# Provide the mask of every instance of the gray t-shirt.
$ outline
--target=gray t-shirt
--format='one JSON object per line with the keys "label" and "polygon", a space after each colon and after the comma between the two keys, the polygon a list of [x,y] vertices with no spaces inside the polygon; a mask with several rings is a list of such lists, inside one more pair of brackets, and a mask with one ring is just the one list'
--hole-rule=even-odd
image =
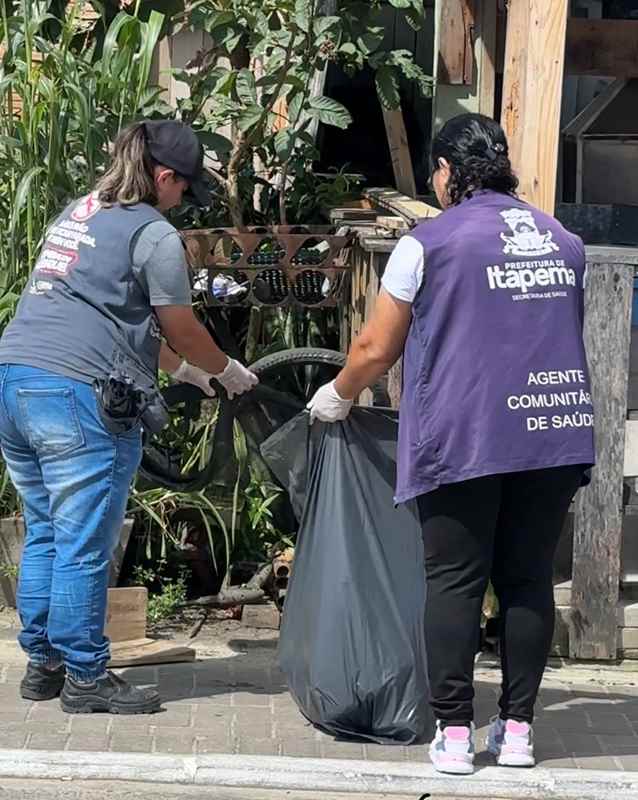
{"label": "gray t-shirt", "polygon": [[191,305],[191,294],[184,250],[178,233],[157,210],[146,204],[102,208],[94,193],[70,205],[50,227],[30,280],[20,300],[16,314],[0,339],[0,362],[29,365],[89,383],[117,369],[124,371],[144,386],[152,385],[156,380],[161,333],[153,308],[162,305]]}
{"label": "gray t-shirt", "polygon": [[180,305],[192,305],[191,290],[183,245],[178,233],[171,224],[163,220],[159,220],[148,223],[133,238],[131,247],[133,272],[148,296],[151,306]]}

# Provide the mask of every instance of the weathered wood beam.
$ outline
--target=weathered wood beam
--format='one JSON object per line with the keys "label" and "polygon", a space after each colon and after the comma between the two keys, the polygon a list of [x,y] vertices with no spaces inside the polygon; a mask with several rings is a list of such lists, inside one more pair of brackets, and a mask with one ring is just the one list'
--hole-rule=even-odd
{"label": "weathered wood beam", "polygon": [[634,265],[603,261],[603,255],[588,265],[586,292],[585,341],[591,375],[594,408],[597,461],[590,486],[578,493],[575,511],[572,592],[572,609],[570,629],[570,654],[572,658],[601,660],[617,658],[617,606],[619,595],[625,432]]}
{"label": "weathered wood beam", "polygon": [[473,81],[474,67],[473,36],[475,24],[475,5],[474,0],[446,0],[441,5],[440,20],[438,30],[438,53],[437,82],[441,84],[458,85],[471,85]]}
{"label": "weathered wood beam", "polygon": [[501,120],[509,140],[512,161],[520,180],[520,192],[526,200],[552,214],[555,202],[565,40],[568,6],[568,0],[509,0],[508,11],[503,98]]}
{"label": "weathered wood beam", "polygon": [[478,112],[490,117],[494,116],[495,108],[496,65],[497,51],[497,0],[481,0],[477,28],[478,38],[477,45],[478,49],[477,58],[479,62],[477,87],[478,101]]}
{"label": "weathered wood beam", "polygon": [[400,108],[392,110],[383,109],[383,115],[396,187],[402,193],[410,197],[416,197],[416,185],[413,167],[402,110]]}
{"label": "weathered wood beam", "polygon": [[570,18],[567,24],[565,62],[565,71],[569,74],[576,74],[625,78],[638,77],[638,20],[590,19]]}

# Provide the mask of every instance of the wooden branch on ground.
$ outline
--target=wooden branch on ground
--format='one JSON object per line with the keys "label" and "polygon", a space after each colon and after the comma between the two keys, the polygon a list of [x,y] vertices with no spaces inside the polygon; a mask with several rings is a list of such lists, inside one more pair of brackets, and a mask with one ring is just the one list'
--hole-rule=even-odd
{"label": "wooden branch on ground", "polygon": [[263,566],[248,582],[240,586],[234,587],[223,586],[220,592],[215,595],[204,596],[184,604],[183,607],[229,608],[235,606],[257,604],[267,601],[267,596],[264,588],[272,576],[272,564],[268,563]]}

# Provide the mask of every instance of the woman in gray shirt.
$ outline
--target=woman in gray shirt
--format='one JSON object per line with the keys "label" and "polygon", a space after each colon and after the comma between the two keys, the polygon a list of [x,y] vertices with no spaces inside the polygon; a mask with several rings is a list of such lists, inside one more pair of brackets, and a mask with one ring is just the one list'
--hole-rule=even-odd
{"label": "woman in gray shirt", "polygon": [[212,395],[210,380],[214,376],[232,398],[257,384],[256,376],[219,349],[193,313],[187,268],[180,236],[162,215],[179,204],[187,191],[202,205],[208,202],[202,179],[204,153],[193,130],[176,121],[140,122],[124,130],[115,142],[112,163],[91,194],[70,204],[50,227],[15,316],[0,339],[0,444],[7,469],[23,503],[26,532],[18,590],[18,608],[22,625],[19,641],[29,660],[20,691],[24,698],[44,701],[60,694],[62,709],[68,712],[150,713],[160,708],[160,696],[153,690],[136,688],[108,671],[109,642],[104,634],[109,564],[123,522],[130,486],[142,456],[141,425],[135,420],[119,426],[109,424],[108,409],[101,408],[94,386],[124,375],[144,392],[154,392],[158,367]]}

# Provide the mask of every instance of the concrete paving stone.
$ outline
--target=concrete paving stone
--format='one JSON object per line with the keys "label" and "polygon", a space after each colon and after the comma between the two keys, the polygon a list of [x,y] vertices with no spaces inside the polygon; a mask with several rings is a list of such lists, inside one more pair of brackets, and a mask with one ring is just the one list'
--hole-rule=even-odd
{"label": "concrete paving stone", "polygon": [[71,715],[66,714],[61,708],[58,700],[34,703],[29,712],[27,719],[33,722],[53,722],[68,721]]}
{"label": "concrete paving stone", "polygon": [[111,736],[108,749],[112,752],[139,752],[148,753],[152,751],[153,737],[149,735],[124,733],[118,733]]}
{"label": "concrete paving stone", "polygon": [[127,681],[136,685],[153,685],[159,682],[158,667],[148,666],[142,667],[134,667],[116,671]]}
{"label": "concrete paving stone", "polygon": [[364,759],[364,750],[362,744],[351,742],[341,742],[333,740],[332,742],[321,742],[321,749],[324,758],[360,759]]}
{"label": "concrete paving stone", "polygon": [[539,712],[544,709],[565,704],[574,700],[574,696],[568,691],[563,691],[541,690],[538,696],[536,704],[537,711]]}
{"label": "concrete paving stone", "polygon": [[98,736],[70,735],[67,745],[67,750],[76,751],[107,752],[109,748],[109,740],[107,736]]}
{"label": "concrete paving stone", "polygon": [[186,754],[193,754],[195,751],[195,739],[191,734],[189,730],[181,729],[183,733],[182,737],[174,734],[166,735],[165,732],[157,732],[154,737],[154,745],[153,750],[157,753]]}
{"label": "concrete paving stone", "polygon": [[566,746],[556,743],[548,744],[540,743],[535,743],[535,755],[538,762],[549,760],[556,758],[571,757],[572,753],[568,751]]}
{"label": "concrete paving stone", "polygon": [[269,667],[259,668],[249,665],[238,664],[229,666],[230,673],[233,683],[239,684],[239,683],[255,687],[269,687],[273,685],[273,675],[272,671]]}
{"label": "concrete paving stone", "polygon": [[588,728],[588,721],[584,714],[580,712],[571,714],[564,712],[551,712],[538,715],[536,719],[537,724],[555,728],[559,734],[572,731],[577,732],[581,732]]}
{"label": "concrete paving stone", "polygon": [[193,675],[188,679],[162,679],[154,686],[165,702],[191,696],[195,688],[194,684]]}
{"label": "concrete paving stone", "polygon": [[28,706],[20,710],[19,709],[13,710],[7,710],[0,706],[1,710],[0,711],[0,730],[4,729],[4,726],[10,723],[21,722],[25,721],[29,710]]}
{"label": "concrete paving stone", "polygon": [[280,755],[280,745],[278,741],[269,737],[255,737],[240,735],[238,742],[239,747],[238,752],[243,755],[268,755],[275,756]]}
{"label": "concrete paving stone", "polygon": [[188,726],[192,724],[192,716],[193,718],[192,706],[188,705],[177,705],[167,704],[164,708],[165,710],[153,715],[152,724],[160,728],[167,727],[175,728]]}
{"label": "concrete paving stone", "polygon": [[191,695],[191,702],[199,704],[227,706],[231,706],[232,691],[226,687],[219,687],[203,689],[196,686]]}
{"label": "concrete paving stone", "polygon": [[566,749],[570,755],[579,756],[587,756],[601,754],[605,752],[600,744],[599,737],[586,733],[577,733],[571,732],[563,738],[563,742]]}
{"label": "concrete paving stone", "polygon": [[265,707],[270,708],[271,702],[271,695],[268,693],[264,693],[245,691],[234,691],[232,695],[231,705],[235,706],[258,707]]}
{"label": "concrete paving stone", "polygon": [[552,756],[541,759],[537,757],[537,765],[542,766],[548,769],[572,769],[576,768],[576,762],[573,757],[561,755],[557,755],[556,757]]}
{"label": "concrete paving stone", "polygon": [[272,706],[275,711],[294,709],[297,713],[300,713],[297,704],[288,692],[272,696]]}
{"label": "concrete paving stone", "polygon": [[193,722],[193,727],[200,728],[218,728],[223,725],[230,724],[233,718],[233,710],[229,707],[197,704],[193,706],[193,712],[192,716]]}
{"label": "concrete paving stone", "polygon": [[189,667],[190,672],[199,678],[208,678],[223,682],[230,685],[234,682],[232,669],[228,661],[212,659],[193,663]]}
{"label": "concrete paving stone", "polygon": [[585,757],[578,756],[575,760],[578,767],[586,769],[599,770],[618,770],[622,768],[615,759],[609,756],[583,756]]}
{"label": "concrete paving stone", "polygon": [[596,737],[601,744],[602,750],[605,753],[613,755],[619,748],[627,750],[633,749],[638,755],[638,736],[632,736],[601,734]]}
{"label": "concrete paving stone", "polygon": [[197,754],[215,753],[230,754],[237,751],[237,740],[230,737],[225,733],[219,735],[197,736],[194,739],[196,751]]}
{"label": "concrete paving stone", "polygon": [[274,724],[274,735],[284,741],[289,740],[320,740],[325,739],[330,742],[333,737],[319,733],[311,724],[303,723],[287,724],[275,717]]}
{"label": "concrete paving stone", "polygon": [[113,735],[117,735],[138,736],[142,737],[151,735],[150,725],[150,721],[143,722],[142,720],[149,720],[149,716],[133,715],[123,715],[121,716],[114,716],[111,722],[111,726],[109,732]]}
{"label": "concrete paving stone", "polygon": [[633,736],[634,730],[630,722],[624,715],[618,714],[612,714],[594,713],[589,716],[589,723],[587,727],[588,732],[599,734],[603,734],[625,736]]}
{"label": "concrete paving stone", "polygon": [[2,732],[9,736],[39,732],[53,735],[63,733],[68,733],[69,727],[69,720],[63,720],[59,723],[49,722],[18,722],[8,723],[3,727]]}
{"label": "concrete paving stone", "polygon": [[25,667],[16,667],[10,666],[6,668],[3,682],[10,685],[14,685],[19,684],[24,676],[25,672]]}
{"label": "concrete paving stone", "polygon": [[33,701],[27,700],[22,698],[17,687],[13,685],[0,685],[0,707],[4,707],[5,704],[13,705],[17,704],[30,706]]}
{"label": "concrete paving stone", "polygon": [[64,750],[69,738],[67,734],[52,734],[37,732],[30,734],[26,744],[28,750]]}
{"label": "concrete paving stone", "polygon": [[233,722],[232,728],[235,733],[240,736],[248,736],[260,739],[272,738],[274,726],[274,719],[258,719],[251,721],[245,719],[239,719],[235,718]]}
{"label": "concrete paving stone", "polygon": [[535,743],[537,744],[541,742],[553,743],[562,741],[557,729],[552,726],[534,722],[533,727]]}
{"label": "concrete paving stone", "polygon": [[20,749],[25,745],[27,738],[27,733],[26,729],[20,732],[8,733],[1,729],[0,730],[0,748],[5,749]]}
{"label": "concrete paving stone", "polygon": [[283,756],[313,758],[321,758],[321,749],[320,744],[316,740],[306,739],[299,740],[295,739],[281,739],[281,750]]}
{"label": "concrete paving stone", "polygon": [[405,756],[406,760],[412,763],[429,763],[429,745],[425,744],[415,745],[406,746],[405,751]]}
{"label": "concrete paving stone", "polygon": [[364,746],[364,756],[367,760],[376,761],[403,762],[407,760],[406,752],[406,748],[400,745],[395,746],[387,745],[380,745],[367,742]]}
{"label": "concrete paving stone", "polygon": [[79,736],[98,737],[101,735],[106,735],[112,723],[112,717],[109,715],[90,714],[92,715],[70,715],[70,728],[72,736]]}

